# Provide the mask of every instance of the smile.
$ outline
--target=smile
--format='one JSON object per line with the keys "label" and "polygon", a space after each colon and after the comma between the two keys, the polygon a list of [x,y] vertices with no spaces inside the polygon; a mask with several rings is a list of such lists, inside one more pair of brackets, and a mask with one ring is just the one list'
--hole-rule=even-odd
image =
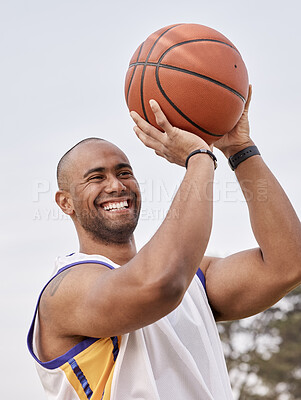
{"label": "smile", "polygon": [[104,210],[107,211],[112,212],[116,211],[123,210],[127,209],[129,207],[128,202],[126,199],[125,201],[117,202],[112,203],[114,202],[105,203],[101,205]]}

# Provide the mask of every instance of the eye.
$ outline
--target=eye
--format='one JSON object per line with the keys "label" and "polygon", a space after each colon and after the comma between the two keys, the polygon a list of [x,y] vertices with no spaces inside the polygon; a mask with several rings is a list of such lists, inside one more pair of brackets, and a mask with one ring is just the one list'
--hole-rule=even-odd
{"label": "eye", "polygon": [[94,180],[101,180],[105,177],[102,175],[96,175],[91,177],[90,176],[89,181]]}
{"label": "eye", "polygon": [[122,171],[118,173],[118,176],[126,178],[129,177],[133,176],[133,175],[132,171]]}

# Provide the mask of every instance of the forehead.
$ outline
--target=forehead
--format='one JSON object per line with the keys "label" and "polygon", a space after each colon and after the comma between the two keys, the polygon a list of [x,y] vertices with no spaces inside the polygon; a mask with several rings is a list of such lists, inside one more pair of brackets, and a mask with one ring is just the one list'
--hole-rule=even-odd
{"label": "forehead", "polygon": [[73,173],[83,176],[88,170],[95,168],[101,168],[112,169],[117,165],[121,163],[125,163],[130,164],[127,157],[118,147],[111,143],[104,141],[90,141],[92,142],[85,143],[74,151],[74,154],[72,155]]}

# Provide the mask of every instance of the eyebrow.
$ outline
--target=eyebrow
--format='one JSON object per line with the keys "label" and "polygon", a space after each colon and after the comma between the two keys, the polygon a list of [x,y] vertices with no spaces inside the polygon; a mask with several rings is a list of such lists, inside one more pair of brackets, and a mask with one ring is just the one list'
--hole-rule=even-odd
{"label": "eyebrow", "polygon": [[[102,173],[106,171],[108,169],[104,167],[97,167],[89,170],[85,173],[83,177],[85,178],[89,175],[96,172]],[[124,168],[129,168],[132,172],[132,168],[130,164],[126,163],[118,163],[114,168],[115,171]]]}

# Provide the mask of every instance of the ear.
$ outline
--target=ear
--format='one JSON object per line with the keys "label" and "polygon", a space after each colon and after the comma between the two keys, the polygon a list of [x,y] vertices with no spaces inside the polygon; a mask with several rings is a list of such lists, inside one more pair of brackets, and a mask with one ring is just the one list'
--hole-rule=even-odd
{"label": "ear", "polygon": [[55,196],[55,200],[58,205],[64,213],[70,216],[74,213],[73,202],[72,200],[69,192],[62,190],[60,190],[56,192]]}

